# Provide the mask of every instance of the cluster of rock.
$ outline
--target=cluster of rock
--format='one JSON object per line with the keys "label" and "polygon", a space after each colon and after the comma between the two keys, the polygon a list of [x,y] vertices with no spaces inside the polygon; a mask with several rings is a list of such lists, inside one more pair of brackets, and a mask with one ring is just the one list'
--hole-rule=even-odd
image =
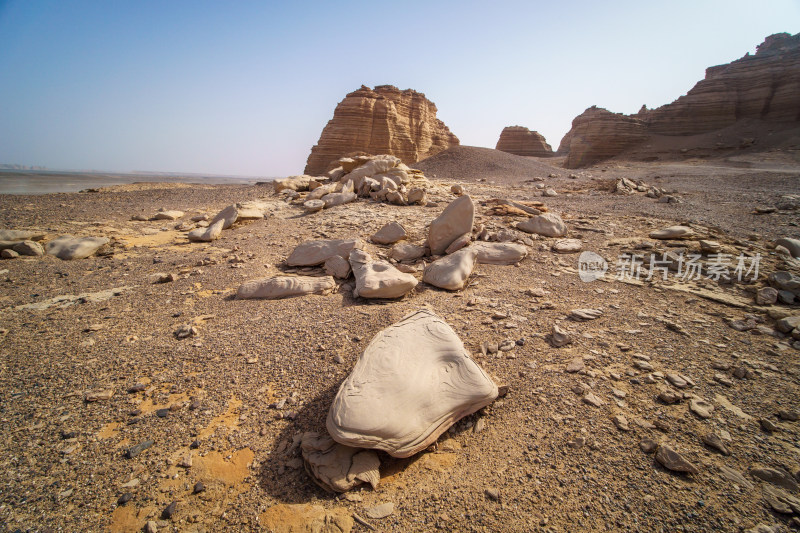
{"label": "cluster of rock", "polygon": [[[593,106],[574,119],[571,129],[561,142],[558,152],[568,155],[565,165],[569,168],[577,168],[621,154],[632,147],[641,144],[657,135],[674,136],[690,136],[721,130],[746,120],[766,121],[776,126],[797,124],[800,113],[800,100],[796,97],[800,92],[800,34],[794,35],[783,33],[770,36],[758,47],[755,55],[748,54],[736,61],[707,69],[705,79],[699,82],[689,92],[672,103],[653,110],[644,108],[634,115],[618,114]],[[744,146],[758,142],[763,149],[770,139],[750,139]]]}
{"label": "cluster of rock", "polygon": [[367,482],[374,488],[378,485],[380,460],[375,450],[380,450],[399,458],[410,457],[425,449],[460,419],[488,405],[498,397],[498,387],[470,356],[459,337],[447,323],[430,310],[423,309],[408,314],[398,322],[379,332],[358,359],[352,371],[340,386],[328,412],[326,425],[329,436],[313,432],[304,433],[301,443],[302,455],[306,471],[322,487],[329,491],[344,492]]}
{"label": "cluster of rock", "polygon": [[[275,191],[292,197],[299,196],[307,212],[315,212],[354,201],[360,197],[367,197],[377,201],[384,201],[397,205],[426,204],[428,181],[421,171],[409,168],[397,157],[386,154],[366,156],[347,157],[339,159],[336,167],[323,176],[294,176],[274,181]],[[303,197],[298,194],[308,191]]]}
{"label": "cluster of rock", "polygon": [[402,91],[391,85],[376,86],[374,90],[362,85],[360,89],[349,94],[336,106],[333,117],[324,128],[317,144],[312,148],[304,171],[305,175],[320,175],[328,170],[333,162],[354,152],[362,152],[368,154],[391,154],[407,164],[413,163],[460,143],[458,139],[441,120],[436,117],[437,107],[421,93],[410,89]]}
{"label": "cluster of rock", "polygon": [[508,126],[503,129],[496,145],[496,149],[504,152],[522,156],[532,156],[545,157],[554,155],[551,147],[546,141],[545,137],[537,132],[521,126]]}
{"label": "cluster of rock", "polygon": [[42,243],[47,235],[36,231],[8,230],[0,230],[0,259],[11,259],[23,256],[41,257],[46,254],[51,255],[63,260],[82,259],[93,255],[98,252],[101,248],[109,243],[109,239],[102,237],[75,237],[71,235],[64,235],[47,242],[42,247]]}
{"label": "cluster of rock", "polygon": [[631,195],[639,192],[644,193],[649,198],[659,199],[659,203],[681,203],[680,197],[669,194],[666,189],[648,185],[641,180],[634,181],[627,178],[620,178],[615,183],[613,190],[615,194]]}

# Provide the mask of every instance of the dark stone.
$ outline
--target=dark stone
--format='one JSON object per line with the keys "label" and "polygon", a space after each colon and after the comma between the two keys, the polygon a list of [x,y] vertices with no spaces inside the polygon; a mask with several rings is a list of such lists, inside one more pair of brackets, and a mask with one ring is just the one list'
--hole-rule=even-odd
{"label": "dark stone", "polygon": [[143,442],[132,447],[128,449],[125,455],[129,460],[137,456],[142,452],[150,447],[155,443],[151,440],[147,440]]}

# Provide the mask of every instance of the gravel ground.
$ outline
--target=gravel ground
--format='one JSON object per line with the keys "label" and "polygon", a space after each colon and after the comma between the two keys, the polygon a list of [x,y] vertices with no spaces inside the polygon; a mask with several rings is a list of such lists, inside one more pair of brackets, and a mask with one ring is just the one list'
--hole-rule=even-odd
{"label": "gravel ground", "polygon": [[[782,194],[797,193],[798,169],[764,171],[695,164],[615,164],[575,172],[544,161],[463,149],[467,162],[419,163],[435,180],[434,207],[380,205],[363,200],[310,216],[273,194],[270,186],[145,187],[40,196],[0,196],[0,227],[39,229],[48,234],[106,235],[113,243],[103,256],[68,262],[49,257],[0,261],[0,521],[5,531],[139,531],[152,520],[160,531],[268,530],[266,523],[287,528],[308,525],[313,508],[288,507],[296,503],[322,506],[330,523],[346,524],[356,514],[379,531],[608,531],[741,531],[759,524],[790,525],[791,516],[774,512],[765,498],[772,485],[748,473],[755,467],[771,467],[800,477],[800,423],[778,419],[778,410],[796,410],[800,399],[799,352],[771,328],[778,313],[800,313],[796,306],[755,307],[752,294],[769,272],[790,267],[769,246],[778,236],[798,236],[797,210],[752,216],[755,206],[772,207]],[[367,237],[391,219],[403,223],[413,242],[423,242],[427,225],[453,197],[448,186],[458,181],[476,202],[478,221],[490,231],[512,228],[518,218],[487,215],[489,198],[540,199],[565,218],[571,235],[610,261],[648,239],[649,231],[690,220],[700,237],[717,239],[731,254],[761,254],[761,280],[724,286],[708,280],[689,285],[666,282],[579,281],[576,256],[552,253],[552,239],[533,238],[529,256],[516,266],[479,265],[467,290],[451,293],[422,284],[400,301],[355,300],[344,286],[332,294],[275,301],[237,300],[232,297],[242,281],[279,273],[294,246],[309,239]],[[458,423],[427,451],[402,461],[382,454],[381,485],[336,498],[317,487],[303,470],[296,444],[302,431],[321,430],[334,393],[375,333],[426,303],[452,325],[476,359],[509,394]],[[132,222],[131,217],[165,208],[212,215],[229,203],[261,198],[271,206],[268,218],[233,227],[211,244],[189,244],[173,222]],[[715,405],[710,419],[691,413],[688,400],[668,405],[656,399],[660,391],[676,390],[662,377],[669,372],[687,376],[696,384],[685,391]],[[662,204],[641,194],[622,196],[607,192],[611,182],[624,176],[676,191],[683,203]],[[669,445],[699,470],[695,475],[665,469],[639,446],[644,439]],[[482,343],[521,340],[512,351],[481,356]],[[570,333],[573,343],[556,349],[548,338],[555,323]],[[722,435],[731,455],[722,455],[699,440],[711,432]],[[585,323],[568,319],[571,309],[598,308],[603,316]],[[762,327],[741,333],[728,324],[752,313]],[[372,506],[392,501],[394,512],[384,519],[366,519]],[[183,325],[194,325],[197,334],[180,340],[174,333]],[[558,196],[542,199],[538,183],[556,189]],[[603,402],[597,407],[582,400],[587,389]],[[175,273],[175,282],[152,283],[160,273]],[[128,459],[132,446],[151,441],[152,445]],[[66,294],[80,299],[48,305],[47,301]],[[578,373],[565,370],[577,357],[584,366]],[[775,423],[773,433],[760,428],[761,417]],[[620,430],[613,418],[627,418],[629,431]],[[369,244],[372,255],[385,254],[389,248]],[[676,248],[656,242],[654,254]],[[747,371],[747,379],[732,377],[739,367]],[[732,482],[731,469],[745,479]],[[162,512],[176,501],[174,514]],[[352,531],[369,530],[357,522]]]}

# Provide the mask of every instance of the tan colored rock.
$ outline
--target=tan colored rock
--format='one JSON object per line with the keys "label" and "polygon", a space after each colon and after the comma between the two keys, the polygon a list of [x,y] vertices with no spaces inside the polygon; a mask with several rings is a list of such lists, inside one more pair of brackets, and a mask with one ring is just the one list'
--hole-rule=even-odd
{"label": "tan colored rock", "polygon": [[317,484],[326,490],[333,492],[346,492],[364,483],[370,484],[373,489],[377,488],[380,478],[379,471],[380,461],[377,454],[374,450],[366,450],[343,445],[336,442],[327,435],[321,435],[315,432],[307,432],[302,435],[301,448],[304,464],[307,472]]}
{"label": "tan colored rock", "polygon": [[444,253],[449,245],[455,240],[466,233],[471,233],[474,220],[474,205],[469,195],[464,195],[451,202],[440,215],[430,225],[428,241],[432,255],[440,255]]}
{"label": "tan colored rock", "polygon": [[445,250],[445,254],[451,254],[463,248],[468,245],[472,242],[472,233],[465,233],[454,240]]}
{"label": "tan colored rock", "polygon": [[352,249],[349,255],[349,261],[356,280],[356,287],[353,293],[355,297],[370,298],[400,298],[415,288],[418,282],[413,275],[401,272],[386,261],[374,261],[369,254],[359,249]]}
{"label": "tan colored rock", "polygon": [[35,241],[30,240],[26,240],[16,244],[12,248],[12,250],[20,255],[29,256],[40,257],[44,255],[44,249],[41,244]]}
{"label": "tan colored rock", "polygon": [[660,230],[654,231],[649,234],[650,238],[663,240],[674,239],[682,239],[694,236],[694,231],[692,228],[685,226],[677,225],[675,226],[671,226]]}
{"label": "tan colored rock", "polygon": [[414,204],[425,205],[427,202],[427,194],[425,190],[420,188],[411,188],[407,194],[407,200],[408,204]]}
{"label": "tan colored rock", "polygon": [[559,215],[548,212],[528,219],[520,222],[516,226],[519,230],[549,237],[562,237],[566,235],[567,231],[567,227]]}
{"label": "tan colored rock", "polygon": [[387,154],[396,156],[406,163],[413,163],[460,143],[457,137],[451,133],[445,124],[436,118],[436,106],[421,93],[409,89],[402,91],[388,84],[371,89],[365,86],[349,94],[337,105],[333,116],[324,129],[317,144],[312,148],[305,170],[305,174],[321,174],[333,163],[341,157],[352,152],[361,151],[371,154]]}
{"label": "tan colored rock", "polygon": [[100,248],[108,243],[110,239],[103,237],[74,237],[70,235],[65,235],[51,241],[46,244],[45,249],[47,254],[56,256],[60,259],[64,260],[83,259],[95,254]]}
{"label": "tan colored rock", "polygon": [[552,246],[552,250],[557,253],[568,254],[581,252],[582,248],[582,241],[578,239],[558,239]]}
{"label": "tan colored rock", "polygon": [[317,199],[311,199],[313,200],[308,200],[304,202],[303,206],[305,210],[309,213],[313,213],[321,211],[325,206],[325,202],[321,200]]}
{"label": "tan colored rock", "polygon": [[377,232],[370,237],[373,242],[379,244],[393,244],[407,237],[406,229],[402,225],[395,221],[386,224]]}
{"label": "tan colored rock", "polygon": [[431,285],[448,290],[459,290],[463,289],[473,270],[477,261],[478,251],[468,247],[441,258],[433,262],[425,268],[423,275],[423,281]]}
{"label": "tan colored rock", "polygon": [[334,440],[349,446],[380,449],[395,457],[409,457],[425,449],[458,420],[491,403],[498,395],[497,386],[470,357],[463,344],[451,327],[430,310],[425,309],[408,314],[399,322],[379,332],[359,358],[353,370],[340,387],[328,413],[327,428]]}
{"label": "tan colored rock", "polygon": [[159,210],[152,218],[152,220],[176,220],[184,216],[184,212],[177,210]]}
{"label": "tan colored rock", "polygon": [[211,220],[210,225],[211,226],[220,221],[223,221],[222,230],[228,229],[236,222],[239,217],[239,212],[238,207],[233,203],[222,210]]}
{"label": "tan colored rock", "polygon": [[337,508],[326,510],[322,505],[300,504],[275,504],[259,515],[259,525],[272,533],[350,533],[354,525],[354,521],[349,511],[344,508]]}
{"label": "tan colored rock", "polygon": [[219,220],[205,228],[198,228],[187,233],[187,238],[192,242],[210,242],[218,239],[221,234],[225,222],[224,218],[223,220]]}
{"label": "tan colored rock", "polygon": [[477,263],[482,264],[509,265],[517,263],[526,257],[528,253],[527,247],[521,244],[517,244],[505,242],[475,242],[469,247],[477,252]]}
{"label": "tan colored rock", "polygon": [[275,180],[273,183],[274,191],[277,193],[285,189],[296,191],[304,191],[309,190],[310,183],[315,180],[314,176],[306,175],[300,176],[291,176],[286,178]]}
{"label": "tan colored rock", "polygon": [[363,248],[364,242],[359,239],[348,239],[346,240],[323,240],[311,241],[298,245],[292,252],[286,262],[290,266],[316,266],[322,264],[329,258],[335,255],[338,255],[344,258],[348,258],[351,250],[355,248]]}
{"label": "tan colored rock", "polygon": [[339,193],[331,193],[327,194],[321,198],[325,205],[326,209],[340,205],[346,204],[356,200],[358,196],[353,192],[341,192]]}
{"label": "tan colored rock", "polygon": [[495,149],[505,152],[522,156],[533,156],[544,157],[553,155],[552,149],[543,136],[537,132],[521,126],[508,126],[503,129]]}
{"label": "tan colored rock", "polygon": [[408,243],[403,243],[393,246],[388,256],[397,261],[412,261],[420,258],[425,255],[425,247]]}
{"label": "tan colored rock", "polygon": [[337,286],[332,276],[321,277],[299,276],[275,276],[272,277],[250,280],[242,284],[237,291],[237,299],[277,299],[314,294],[328,294]]}
{"label": "tan colored rock", "polygon": [[326,274],[334,276],[335,278],[344,279],[348,278],[352,270],[351,269],[349,261],[338,255],[334,255],[326,260],[324,263],[324,269]]}

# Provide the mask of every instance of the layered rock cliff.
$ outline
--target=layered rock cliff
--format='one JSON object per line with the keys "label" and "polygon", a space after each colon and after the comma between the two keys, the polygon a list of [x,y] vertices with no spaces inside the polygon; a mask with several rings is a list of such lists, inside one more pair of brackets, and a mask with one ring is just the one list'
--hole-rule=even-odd
{"label": "layered rock cliff", "polygon": [[371,89],[365,86],[349,94],[337,105],[333,117],[323,130],[318,142],[311,150],[304,173],[310,175],[319,175],[328,170],[330,165],[341,157],[354,152],[361,152],[369,154],[389,154],[400,158],[404,163],[411,164],[459,144],[459,140],[442,121],[436,117],[437,108],[424,94],[410,89],[402,91],[392,85],[381,85]]}
{"label": "layered rock cliff", "polygon": [[[698,135],[730,128],[741,122],[763,121],[781,127],[794,127],[800,123],[800,34],[794,35],[783,33],[770,36],[757,48],[756,53],[727,64],[708,68],[704,80],[700,81],[686,94],[670,104],[651,110],[643,107],[637,114],[629,116],[615,114],[592,107],[573,121],[573,126],[562,142],[558,152],[569,152],[566,165],[571,168],[586,165],[621,153],[629,148],[655,136],[685,136]],[[760,145],[766,149],[766,141]]]}
{"label": "layered rock cliff", "polygon": [[521,126],[508,126],[503,129],[495,149],[505,152],[522,156],[551,156],[553,153],[551,146],[546,142],[545,137],[537,132]]}

